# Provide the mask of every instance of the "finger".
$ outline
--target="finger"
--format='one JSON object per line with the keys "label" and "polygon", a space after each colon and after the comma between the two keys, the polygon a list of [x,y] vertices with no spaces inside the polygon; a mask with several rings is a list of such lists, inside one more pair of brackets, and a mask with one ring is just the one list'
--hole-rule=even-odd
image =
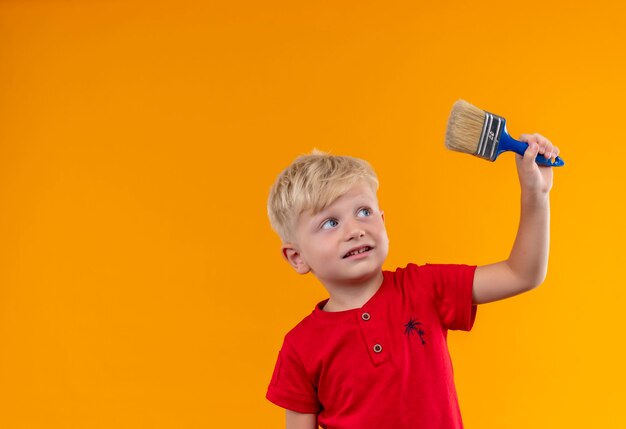
{"label": "finger", "polygon": [[521,134],[519,138],[519,140],[525,142],[529,144],[531,143],[535,143],[537,142],[537,138],[535,134]]}
{"label": "finger", "polygon": [[560,150],[557,146],[553,146],[552,155],[552,159],[551,157],[553,164],[556,160],[556,157],[558,157]]}
{"label": "finger", "polygon": [[539,152],[539,145],[535,142],[531,142],[533,143],[529,143],[529,145],[524,154],[523,159],[524,157],[523,162],[528,165],[530,165],[534,164],[536,157]]}
{"label": "finger", "polygon": [[521,134],[519,137],[519,141],[529,144],[525,151],[523,155],[518,155],[520,161],[524,164],[529,163],[528,158],[531,157],[533,162],[538,152],[537,139],[537,134]]}
{"label": "finger", "polygon": [[559,150],[550,140],[540,135],[536,135],[538,136],[539,143],[541,147],[539,153],[543,153],[543,155],[546,159],[550,159],[553,164],[556,160],[557,155],[558,157]]}
{"label": "finger", "polygon": [[539,153],[544,155],[546,158],[550,151],[551,147],[551,142],[546,138],[540,134],[538,133],[534,133],[533,136],[534,136],[536,141],[539,146]]}
{"label": "finger", "polygon": [[548,141],[544,147],[544,152],[543,150],[544,156],[547,160],[548,159],[552,158],[554,151],[554,147],[551,142]]}
{"label": "finger", "polygon": [[537,143],[538,146],[539,144],[539,153],[544,154],[546,153],[546,138],[540,134],[536,133],[534,134],[533,135],[534,139]]}

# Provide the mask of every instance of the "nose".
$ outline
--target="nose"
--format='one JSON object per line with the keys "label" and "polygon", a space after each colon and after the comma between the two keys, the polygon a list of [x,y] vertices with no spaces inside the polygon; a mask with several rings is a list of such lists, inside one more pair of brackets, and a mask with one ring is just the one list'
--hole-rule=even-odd
{"label": "nose", "polygon": [[361,225],[359,223],[355,222],[351,222],[351,223],[346,224],[346,241],[351,241],[349,240],[360,238],[365,236],[365,232]]}

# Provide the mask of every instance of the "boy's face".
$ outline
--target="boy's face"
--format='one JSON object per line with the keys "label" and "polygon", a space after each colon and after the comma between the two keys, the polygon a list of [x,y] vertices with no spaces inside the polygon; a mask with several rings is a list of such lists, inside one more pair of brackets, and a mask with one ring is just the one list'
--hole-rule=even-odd
{"label": "boy's face", "polygon": [[295,242],[283,244],[283,255],[299,273],[304,274],[310,271],[325,285],[336,285],[359,284],[379,275],[387,255],[389,242],[385,228],[383,214],[379,209],[376,195],[368,185],[357,183],[323,210],[315,215],[308,211],[301,214],[296,225]]}

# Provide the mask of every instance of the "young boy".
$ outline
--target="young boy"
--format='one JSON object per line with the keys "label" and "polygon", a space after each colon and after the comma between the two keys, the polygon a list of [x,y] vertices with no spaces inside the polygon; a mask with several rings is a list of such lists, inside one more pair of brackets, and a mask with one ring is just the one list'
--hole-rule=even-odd
{"label": "young boy", "polygon": [[413,264],[391,271],[382,271],[389,244],[382,213],[377,202],[378,179],[368,163],[360,159],[330,155],[318,152],[298,158],[279,175],[270,192],[268,210],[272,226],[282,239],[282,256],[300,274],[313,273],[329,293],[329,298],[316,306],[313,312],[286,335],[267,394],[269,400],[286,409],[286,429],[314,429],[318,427],[340,429],[463,428],[453,378],[453,372],[446,339],[448,329],[471,330],[476,314],[476,305],[506,298],[531,290],[543,282],[547,268],[549,241],[549,195],[554,174],[550,167],[539,167],[534,161],[536,156],[556,157],[560,150],[542,135],[524,135],[519,138],[530,145],[524,156],[515,156],[521,189],[521,212],[519,228],[510,256],[505,261],[483,266],[428,264],[421,266]]}

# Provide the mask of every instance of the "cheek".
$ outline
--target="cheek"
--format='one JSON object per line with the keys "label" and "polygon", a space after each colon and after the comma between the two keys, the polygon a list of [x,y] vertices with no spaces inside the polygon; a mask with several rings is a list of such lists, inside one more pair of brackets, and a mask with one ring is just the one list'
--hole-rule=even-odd
{"label": "cheek", "polygon": [[389,244],[389,239],[384,225],[379,234],[379,241],[387,248]]}
{"label": "cheek", "polygon": [[376,226],[378,234],[381,238],[382,236],[386,237],[387,235],[386,228],[384,222],[381,220],[383,219],[378,219]]}
{"label": "cheek", "polygon": [[325,240],[323,237],[319,237],[310,238],[307,244],[307,253],[314,258],[319,259],[323,258],[328,251],[330,247],[329,240]]}
{"label": "cheek", "polygon": [[381,237],[382,242],[383,242],[386,249],[388,249],[389,245],[389,239],[386,233]]}

